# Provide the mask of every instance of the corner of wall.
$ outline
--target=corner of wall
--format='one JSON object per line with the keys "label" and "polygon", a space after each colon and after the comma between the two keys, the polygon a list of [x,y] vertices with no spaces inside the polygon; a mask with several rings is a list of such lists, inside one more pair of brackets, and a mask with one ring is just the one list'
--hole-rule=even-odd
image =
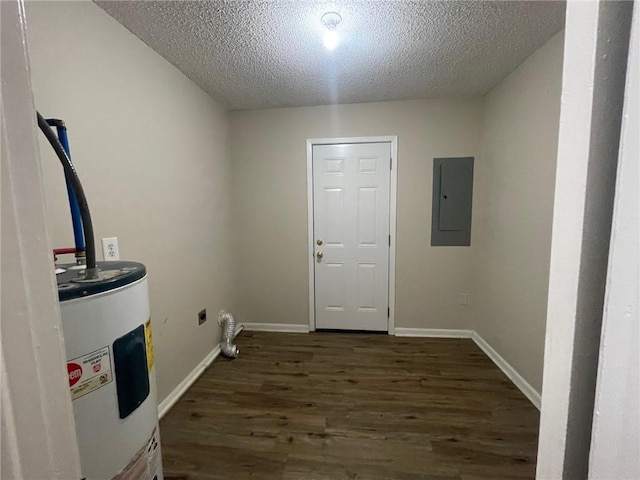
{"label": "corner of wall", "polygon": [[477,202],[475,206],[474,232],[475,247],[473,323],[467,327],[477,331],[537,391],[541,390],[552,219],[563,57],[563,30],[551,38],[483,97],[483,125],[481,157],[477,169]]}
{"label": "corner of wall", "polygon": [[[63,118],[68,126],[72,155],[85,189],[94,219],[96,238],[118,236],[121,258],[138,260],[147,265],[160,401],[219,343],[220,330],[215,319],[220,308],[236,308],[231,277],[234,273],[231,200],[230,116],[226,109],[94,3],[88,2],[25,2],[34,96],[43,114]],[[41,151],[52,235],[56,247],[72,245],[65,186],[49,148],[43,145]],[[210,317],[207,323],[198,326],[197,312],[206,307]],[[56,48],[52,48],[51,38],[55,38]]]}

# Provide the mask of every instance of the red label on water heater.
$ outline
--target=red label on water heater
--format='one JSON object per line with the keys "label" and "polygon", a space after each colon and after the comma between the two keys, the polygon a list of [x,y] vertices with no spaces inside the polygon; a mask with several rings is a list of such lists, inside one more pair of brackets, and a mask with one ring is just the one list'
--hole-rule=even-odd
{"label": "red label on water heater", "polygon": [[67,365],[69,381],[70,387],[77,383],[80,379],[82,375],[82,370],[81,366],[76,363],[69,362]]}
{"label": "red label on water heater", "polygon": [[113,378],[113,374],[111,370],[110,353],[110,347],[106,346],[99,349],[76,358],[68,360],[67,365],[70,389],[72,400],[75,400],[96,390],[112,382]]}

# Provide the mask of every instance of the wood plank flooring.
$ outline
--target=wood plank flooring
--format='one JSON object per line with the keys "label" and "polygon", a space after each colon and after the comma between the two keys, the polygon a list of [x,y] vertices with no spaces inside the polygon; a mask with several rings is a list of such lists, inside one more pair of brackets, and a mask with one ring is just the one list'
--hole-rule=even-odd
{"label": "wood plank flooring", "polygon": [[165,475],[168,480],[256,479],[265,480],[319,480],[517,479],[534,478],[539,412],[470,339],[402,338],[384,335],[340,333],[286,334],[243,331],[237,338],[241,356],[232,361],[219,357],[160,422]]}

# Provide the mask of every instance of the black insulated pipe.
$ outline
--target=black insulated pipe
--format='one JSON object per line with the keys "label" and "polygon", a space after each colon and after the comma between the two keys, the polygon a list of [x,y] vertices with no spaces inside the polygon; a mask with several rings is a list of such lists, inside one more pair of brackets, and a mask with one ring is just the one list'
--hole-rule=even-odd
{"label": "black insulated pipe", "polygon": [[39,127],[51,145],[62,164],[65,174],[70,180],[74,192],[77,198],[83,225],[83,230],[85,239],[86,255],[86,274],[87,278],[95,278],[97,275],[95,241],[92,222],[88,204],[83,188],[73,164],[63,148],[56,135],[41,114],[37,111],[37,119]]}

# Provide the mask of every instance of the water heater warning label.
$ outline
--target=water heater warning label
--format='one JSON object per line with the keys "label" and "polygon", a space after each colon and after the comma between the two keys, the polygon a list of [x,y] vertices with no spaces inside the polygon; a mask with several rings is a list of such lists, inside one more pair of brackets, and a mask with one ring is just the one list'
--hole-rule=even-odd
{"label": "water heater warning label", "polygon": [[98,389],[113,381],[113,376],[111,368],[110,353],[110,349],[108,345],[95,351],[74,359],[68,361],[67,365],[70,389],[72,398],[74,400]]}
{"label": "water heater warning label", "polygon": [[157,427],[154,427],[151,437],[133,457],[127,465],[122,471],[112,478],[112,480],[154,480],[158,479],[161,473],[161,461],[159,437]]}
{"label": "water heater warning label", "polygon": [[151,323],[151,319],[149,319],[144,326],[145,337],[146,351],[148,370],[152,370],[154,363],[154,353],[152,337]]}

